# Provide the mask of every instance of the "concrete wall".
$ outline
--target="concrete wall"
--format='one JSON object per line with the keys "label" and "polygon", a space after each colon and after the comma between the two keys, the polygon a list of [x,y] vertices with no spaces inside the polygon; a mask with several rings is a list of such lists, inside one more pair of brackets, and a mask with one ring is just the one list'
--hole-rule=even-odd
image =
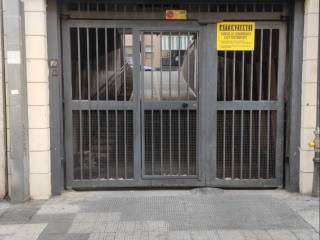
{"label": "concrete wall", "polygon": [[314,139],[314,132],[316,124],[316,108],[317,86],[317,65],[319,20],[319,0],[305,0],[305,19],[304,34],[303,57],[302,95],[301,107],[301,138],[300,161],[300,191],[305,194],[310,194],[312,190],[313,165],[314,150],[307,144]]}
{"label": "concrete wall", "polygon": [[[30,195],[32,199],[48,199],[51,195],[51,181],[50,158],[50,138],[49,115],[49,90],[48,75],[47,52],[47,35],[46,12],[46,0],[24,0],[25,20],[25,36],[26,58],[26,75],[28,103],[29,148],[30,170]],[[7,119],[7,142],[10,143],[9,134],[10,130],[9,119]],[[8,169],[9,175],[9,185],[10,183],[10,162]],[[11,147],[8,144],[8,153]],[[7,114],[9,109],[7,104]],[[7,83],[5,88],[8,88]]]}
{"label": "concrete wall", "polygon": [[[3,47],[3,32],[1,31],[1,26],[0,28],[0,199],[1,199],[6,195],[7,191],[7,168],[6,147],[6,142],[5,140],[6,136],[6,132],[5,115],[6,117],[5,110],[5,103],[4,80],[4,74]],[[0,23],[2,27],[3,25],[2,18],[0,15]],[[0,8],[0,13],[3,14],[3,10],[1,9]]]}

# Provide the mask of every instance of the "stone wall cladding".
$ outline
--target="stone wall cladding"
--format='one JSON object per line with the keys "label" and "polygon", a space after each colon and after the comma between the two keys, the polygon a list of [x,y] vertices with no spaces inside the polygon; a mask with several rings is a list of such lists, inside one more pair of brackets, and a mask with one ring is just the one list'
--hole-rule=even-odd
{"label": "stone wall cladding", "polygon": [[312,190],[313,168],[313,161],[314,153],[313,149],[307,144],[314,139],[314,132],[316,124],[316,109],[317,87],[317,72],[318,50],[319,20],[319,0],[305,0],[304,34],[303,57],[302,93],[301,104],[301,137],[300,160],[300,192],[306,194],[310,194]]}
{"label": "stone wall cladding", "polygon": [[24,0],[25,18],[26,65],[27,79],[28,104],[29,144],[30,172],[30,190],[31,198],[36,199],[46,199],[50,197],[51,193],[51,181],[50,158],[50,137],[49,106],[49,92],[47,56],[47,34],[46,11],[46,0]]}

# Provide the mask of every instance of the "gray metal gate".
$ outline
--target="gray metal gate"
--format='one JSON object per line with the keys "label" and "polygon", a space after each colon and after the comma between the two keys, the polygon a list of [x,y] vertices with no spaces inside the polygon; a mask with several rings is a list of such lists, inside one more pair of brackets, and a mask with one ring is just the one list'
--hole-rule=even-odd
{"label": "gray metal gate", "polygon": [[[164,26],[152,27],[147,25],[118,21],[94,21],[90,22],[78,21],[66,21],[63,26],[64,62],[65,129],[68,187],[143,186],[162,186],[167,178],[173,178],[172,183],[166,184],[174,186],[203,184],[199,178],[197,144],[198,115],[197,111],[198,87],[198,56],[197,49],[198,39],[197,24],[191,24],[190,32],[183,30],[188,25],[177,27]],[[185,180],[175,181],[180,178],[191,178],[191,181]],[[154,32],[146,31],[153,28]]]}
{"label": "gray metal gate", "polygon": [[286,54],[286,29],[284,23],[258,22],[255,37],[255,50],[251,52],[244,52],[240,51],[234,52],[218,52],[217,106],[216,171],[216,183],[226,186],[258,187],[269,186],[278,186],[282,184],[283,166],[284,103],[285,64]]}
{"label": "gray metal gate", "polygon": [[197,137],[197,127],[198,75],[198,32],[176,31],[154,31],[141,33],[142,50],[141,61],[141,72],[143,128],[143,174],[144,178],[182,178],[191,177],[196,178],[198,174]]}
{"label": "gray metal gate", "polygon": [[129,53],[125,46],[132,45],[132,31],[127,28],[79,25],[67,27],[65,34],[65,46],[68,51],[64,51],[66,67],[65,89],[66,137],[70,142],[67,147],[68,169],[68,177],[69,181],[78,180],[107,179],[133,179],[133,114],[135,107],[133,92],[133,77]]}
{"label": "gray metal gate", "polygon": [[255,52],[216,52],[215,47],[215,23],[201,26],[196,22],[101,21],[67,20],[63,23],[65,134],[65,140],[67,175],[67,186],[75,188],[103,187],[176,186],[272,187],[282,185],[284,105],[284,90],[286,47],[286,26],[279,22],[257,22]]}

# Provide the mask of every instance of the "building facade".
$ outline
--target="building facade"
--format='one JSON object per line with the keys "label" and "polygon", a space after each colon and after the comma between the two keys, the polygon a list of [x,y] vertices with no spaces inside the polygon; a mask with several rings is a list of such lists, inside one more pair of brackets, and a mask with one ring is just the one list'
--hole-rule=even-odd
{"label": "building facade", "polygon": [[[0,122],[0,197],[7,193],[12,200],[17,202],[29,199],[45,199],[69,189],[160,187],[196,187],[200,186],[248,188],[284,188],[310,195],[312,189],[314,149],[309,144],[313,139],[316,126],[319,22],[319,0],[265,1],[152,1],[122,1],[2,0],[1,72]],[[217,51],[217,24],[222,22],[254,23],[254,51]],[[186,10],[182,20],[168,19],[168,10]]]}

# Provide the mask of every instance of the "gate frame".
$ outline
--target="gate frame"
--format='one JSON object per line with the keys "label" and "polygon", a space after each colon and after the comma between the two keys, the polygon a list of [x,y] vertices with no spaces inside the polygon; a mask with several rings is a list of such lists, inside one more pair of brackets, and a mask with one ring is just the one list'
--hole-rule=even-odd
{"label": "gate frame", "polygon": [[[134,49],[133,59],[134,71],[134,92],[135,96],[133,102],[125,103],[120,105],[137,105],[133,108],[134,124],[134,179],[130,180],[73,180],[73,174],[72,131],[72,113],[69,107],[73,104],[65,102],[65,122],[66,166],[66,178],[67,188],[110,187],[118,187],[127,186],[134,187],[144,186],[148,187],[159,186],[181,186],[185,187],[194,186],[235,187],[277,187],[281,185],[283,180],[283,162],[282,160],[283,152],[284,104],[285,63],[286,53],[286,28],[283,22],[256,22],[257,28],[279,29],[279,44],[277,101],[275,101],[275,110],[277,110],[277,133],[276,156],[275,160],[276,168],[276,177],[273,179],[248,179],[236,180],[216,179],[216,144],[217,122],[216,115],[221,106],[226,103],[217,101],[217,65],[218,53],[215,49],[216,41],[216,24],[209,24],[203,27],[196,22],[191,21],[177,22],[154,21],[148,22],[137,20],[128,22],[127,20],[114,21],[94,20],[90,21],[80,20],[67,20],[62,22],[63,32],[63,43],[66,48],[70,50],[70,41],[69,28],[74,26],[87,28],[92,27],[131,28],[133,33],[133,46],[139,46]],[[142,103],[140,71],[140,34],[145,31],[162,31],[166,30],[198,32],[199,36],[199,58],[204,64],[198,63],[199,69],[198,76],[199,74],[198,125],[198,149],[199,178],[180,178],[172,176],[166,179],[160,178],[146,178],[143,174],[144,165],[143,162],[144,157],[143,152],[143,136],[144,130],[138,119],[143,118],[142,109]],[[63,57],[65,65],[64,74],[66,78],[70,78],[70,51],[64,51]],[[72,101],[70,93],[71,91],[71,81],[64,81],[64,97],[65,101]],[[246,101],[242,102],[250,109],[256,104],[260,104],[264,101],[260,101],[251,102]],[[235,109],[234,105],[230,102],[231,109]],[[272,100],[267,103],[272,105]],[[211,100],[212,104],[208,104]],[[210,125],[211,129],[207,129]],[[211,52],[215,54],[208,54]]]}

